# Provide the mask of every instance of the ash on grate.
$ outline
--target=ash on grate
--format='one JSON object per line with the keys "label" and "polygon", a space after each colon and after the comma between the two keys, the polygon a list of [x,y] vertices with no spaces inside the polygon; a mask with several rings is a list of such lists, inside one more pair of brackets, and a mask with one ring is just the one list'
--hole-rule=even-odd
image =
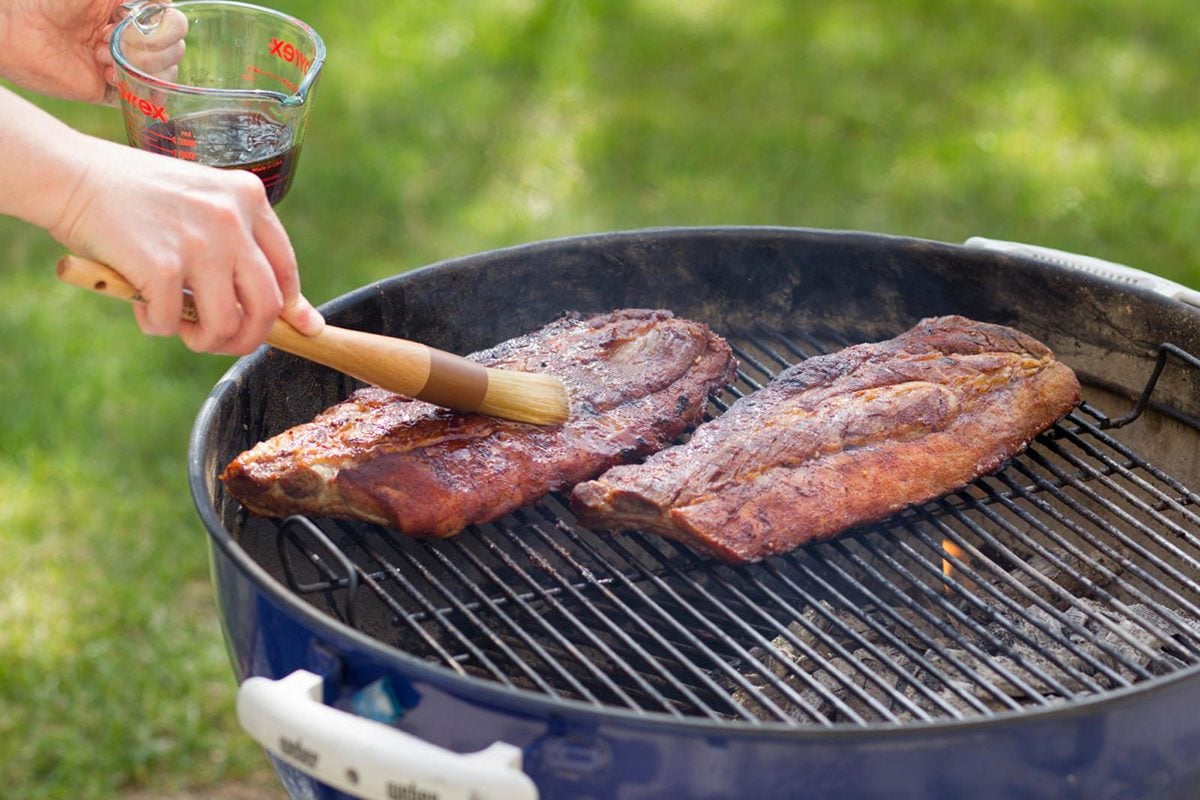
{"label": "ash on grate", "polygon": [[754,668],[741,670],[750,688],[732,688],[733,702],[759,716],[772,720],[782,711],[788,719],[804,722],[892,722],[965,717],[1053,704],[1123,686],[1194,663],[1194,643],[1200,641],[1200,621],[1178,610],[1164,614],[1144,604],[1123,605],[1120,613],[1101,603],[1078,597],[1067,610],[1051,613],[1035,603],[1015,614],[991,607],[986,623],[969,618],[940,620],[938,629],[909,609],[884,611],[871,607],[840,613],[824,601],[807,609],[765,648],[751,649]]}

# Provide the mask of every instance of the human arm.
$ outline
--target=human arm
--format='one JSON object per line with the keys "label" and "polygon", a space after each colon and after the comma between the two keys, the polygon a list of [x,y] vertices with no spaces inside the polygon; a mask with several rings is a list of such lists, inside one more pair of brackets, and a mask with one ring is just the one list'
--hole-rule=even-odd
{"label": "human arm", "polygon": [[[146,334],[178,335],[190,349],[235,354],[248,353],[264,341],[274,319],[281,315],[307,335],[319,332],[324,321],[301,294],[296,261],[289,239],[268,201],[259,178],[240,170],[220,170],[145,152],[80,133],[16,94],[0,86],[0,212],[44,228],[69,250],[113,265],[147,297],[148,305],[135,311],[139,325]],[[182,290],[191,290],[200,315],[199,323],[181,321]]]}
{"label": "human arm", "polygon": [[[135,311],[141,329],[150,334],[179,335],[191,349],[240,354],[261,343],[278,312],[302,332],[316,333],[324,322],[300,293],[295,256],[286,233],[266,199],[261,182],[248,172],[219,170],[147,153],[80,133],[0,85],[0,212],[45,228],[70,250],[116,266],[150,300],[147,308]],[[26,88],[62,98],[99,102],[111,87],[112,63],[107,46],[119,0],[9,0],[0,3],[0,75]],[[181,54],[186,18],[178,12],[165,14],[153,37],[138,37],[138,46],[152,53],[146,63],[168,73]],[[201,323],[179,322],[182,289],[191,289],[201,313]]]}

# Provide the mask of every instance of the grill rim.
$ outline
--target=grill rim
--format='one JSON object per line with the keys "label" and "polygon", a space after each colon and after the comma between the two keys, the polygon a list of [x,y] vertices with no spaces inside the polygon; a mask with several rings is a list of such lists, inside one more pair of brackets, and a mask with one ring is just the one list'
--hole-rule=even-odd
{"label": "grill rim", "polygon": [[[189,484],[196,509],[210,537],[210,547],[217,547],[251,582],[290,615],[299,617],[307,628],[331,640],[347,640],[383,665],[395,664],[408,680],[432,684],[457,698],[540,718],[571,716],[575,718],[603,719],[619,725],[666,732],[688,731],[701,736],[786,738],[801,741],[851,737],[858,741],[875,736],[901,738],[996,730],[1010,725],[1068,721],[1134,702],[1141,704],[1200,676],[1200,664],[1140,681],[1129,686],[1081,696],[1045,708],[1029,707],[958,719],[852,722],[798,726],[784,722],[706,719],[699,717],[674,717],[662,712],[644,713],[567,698],[554,698],[516,686],[503,686],[485,678],[458,674],[376,639],[312,607],[258,563],[227,531],[211,499],[216,496],[216,465],[200,458],[218,421],[219,408],[230,392],[238,392],[244,375],[259,367],[269,356],[270,349],[265,347],[234,364],[220,379],[200,408],[189,439]],[[720,226],[689,228],[654,228],[551,239],[448,259],[368,284],[321,306],[327,317],[335,317],[395,283],[417,281],[433,273],[461,268],[481,258],[553,248],[566,244],[601,245],[607,240],[681,233],[687,235],[828,235],[956,247],[945,243],[880,234],[781,227]],[[1112,281],[1024,258],[1039,270],[1068,272],[1074,282],[1110,285]],[[1121,294],[1138,294],[1146,302],[1168,302],[1148,290],[1120,285]]]}

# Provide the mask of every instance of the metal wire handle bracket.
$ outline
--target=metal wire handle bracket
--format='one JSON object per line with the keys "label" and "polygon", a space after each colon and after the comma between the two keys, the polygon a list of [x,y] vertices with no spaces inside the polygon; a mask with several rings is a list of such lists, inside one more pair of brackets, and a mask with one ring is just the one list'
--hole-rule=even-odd
{"label": "metal wire handle bracket", "polygon": [[1200,358],[1169,342],[1165,342],[1159,345],[1155,365],[1139,397],[1130,413],[1117,419],[1101,419],[1098,427],[1103,430],[1119,428],[1131,423],[1138,418],[1148,405],[1152,394],[1165,367],[1168,356],[1174,356],[1187,364],[1200,371]]}
{"label": "metal wire handle bracket", "polygon": [[[1037,245],[978,237],[971,237],[964,242],[965,246],[1032,258],[1039,261],[1088,273],[1113,281],[1140,287],[1177,301],[1200,308],[1200,292],[1136,268],[1101,259]],[[1169,355],[1173,355],[1200,371],[1200,359],[1170,342],[1159,344],[1156,364],[1132,411],[1125,416],[1115,419],[1101,419],[1099,426],[1102,430],[1122,427],[1136,420],[1146,408]]]}
{"label": "metal wire handle bracket", "polygon": [[[292,590],[301,595],[323,592],[329,593],[345,589],[345,604],[342,616],[350,626],[357,627],[354,606],[359,584],[359,577],[357,568],[349,557],[317,526],[304,515],[292,515],[283,520],[277,531],[277,547],[287,583]],[[309,565],[323,576],[324,580],[313,582],[304,582],[298,577],[288,545],[289,540],[295,549],[307,556]],[[324,558],[310,546],[306,547],[301,540],[301,535],[306,535],[316,542],[337,564],[344,576],[330,566]]]}

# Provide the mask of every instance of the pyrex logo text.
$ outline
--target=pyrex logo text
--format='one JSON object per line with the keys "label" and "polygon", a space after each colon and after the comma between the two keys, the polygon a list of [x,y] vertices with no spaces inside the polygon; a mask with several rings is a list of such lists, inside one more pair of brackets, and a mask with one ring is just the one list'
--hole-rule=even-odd
{"label": "pyrex logo text", "polygon": [[306,72],[311,64],[311,59],[306,57],[292,43],[276,38],[272,37],[269,46],[269,54],[274,55],[282,60],[295,65],[302,71]]}
{"label": "pyrex logo text", "polygon": [[118,85],[118,89],[123,102],[152,120],[168,121],[168,115],[164,107],[150,102],[136,95],[125,82],[121,81]]}

